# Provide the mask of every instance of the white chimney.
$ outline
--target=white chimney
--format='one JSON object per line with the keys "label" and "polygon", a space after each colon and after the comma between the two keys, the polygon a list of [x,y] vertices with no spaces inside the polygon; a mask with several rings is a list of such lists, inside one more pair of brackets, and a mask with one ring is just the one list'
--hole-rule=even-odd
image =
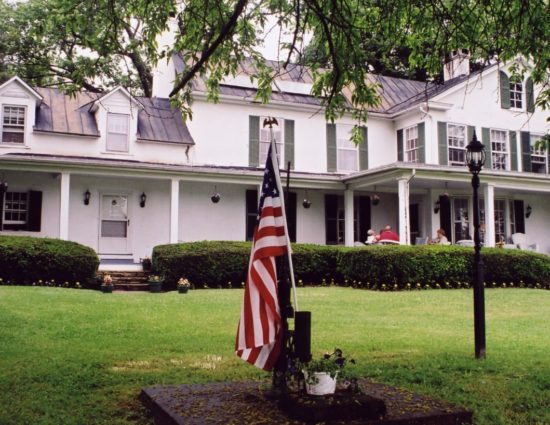
{"label": "white chimney", "polygon": [[447,61],[444,65],[444,81],[448,81],[454,78],[465,75],[469,75],[470,71],[469,69],[470,61],[470,52],[466,49],[459,49],[452,52],[449,56]]}
{"label": "white chimney", "polygon": [[167,53],[166,57],[160,60],[153,69],[153,86],[152,91],[153,97],[168,98],[170,93],[174,86],[176,74],[171,52],[174,44],[178,27],[176,19],[171,17],[168,22],[168,29],[157,37],[157,41],[158,49],[166,51]]}

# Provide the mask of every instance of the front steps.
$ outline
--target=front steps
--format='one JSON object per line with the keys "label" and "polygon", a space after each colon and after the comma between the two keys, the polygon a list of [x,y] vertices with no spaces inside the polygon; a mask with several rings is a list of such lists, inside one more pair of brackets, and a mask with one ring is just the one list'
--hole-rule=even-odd
{"label": "front steps", "polygon": [[128,271],[106,270],[102,270],[101,274],[109,274],[113,280],[114,288],[115,291],[149,291],[148,279],[151,273],[144,271]]}

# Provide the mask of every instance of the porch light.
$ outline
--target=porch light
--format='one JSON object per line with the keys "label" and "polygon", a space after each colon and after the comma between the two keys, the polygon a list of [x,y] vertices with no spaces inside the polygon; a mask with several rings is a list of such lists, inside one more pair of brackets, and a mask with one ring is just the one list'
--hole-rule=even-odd
{"label": "porch light", "polygon": [[380,202],[380,198],[378,194],[374,194],[372,197],[372,198],[371,202],[373,206],[375,206],[379,204]]}
{"label": "porch light", "polygon": [[438,214],[440,210],[440,200],[439,199],[435,202],[434,206],[434,209],[433,210],[434,214]]}
{"label": "porch light", "polygon": [[525,217],[528,218],[531,216],[532,212],[532,208],[529,204],[526,208],[526,210]]}
{"label": "porch light", "polygon": [[486,355],[485,316],[484,289],[483,283],[484,277],[483,265],[480,253],[481,246],[480,239],[480,222],[479,199],[478,191],[480,184],[479,174],[485,162],[485,154],[484,145],[478,141],[474,130],[472,139],[466,148],[466,162],[472,175],[473,199],[474,227],[474,245],[475,249],[474,264],[474,323],[475,345],[475,357],[478,359],[484,359]]}
{"label": "porch light", "polygon": [[217,187],[215,185],[214,191],[211,197],[211,199],[212,203],[217,204],[221,199],[221,194],[217,191]]}
{"label": "porch light", "polygon": [[305,195],[304,199],[302,203],[302,204],[305,209],[309,209],[310,208],[312,204],[310,200],[309,199],[308,195],[308,191],[306,188]]}
{"label": "porch light", "polygon": [[143,208],[145,207],[146,203],[146,201],[147,197],[145,193],[143,192],[140,197],[140,207]]}
{"label": "porch light", "polygon": [[5,194],[3,193],[7,192],[8,186],[7,182],[0,182],[0,194]]}
{"label": "porch light", "polygon": [[91,194],[89,190],[86,190],[84,194],[84,205],[89,205],[90,200],[91,196]]}

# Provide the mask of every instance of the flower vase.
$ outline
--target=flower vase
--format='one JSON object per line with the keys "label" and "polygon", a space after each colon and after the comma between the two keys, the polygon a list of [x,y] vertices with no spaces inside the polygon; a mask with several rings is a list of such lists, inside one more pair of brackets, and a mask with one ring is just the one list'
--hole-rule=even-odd
{"label": "flower vase", "polygon": [[113,285],[101,285],[101,292],[104,293],[112,293],[113,289]]}
{"label": "flower vase", "polygon": [[149,281],[149,286],[150,292],[155,293],[159,293],[162,291],[162,287],[163,283],[162,281]]}
{"label": "flower vase", "polygon": [[334,394],[336,389],[337,374],[332,378],[329,373],[325,372],[313,372],[310,380],[308,372],[303,371],[305,379],[306,386],[306,390],[307,394],[312,395],[319,395]]}
{"label": "flower vase", "polygon": [[178,292],[181,294],[185,294],[187,293],[189,288],[187,287],[178,287]]}

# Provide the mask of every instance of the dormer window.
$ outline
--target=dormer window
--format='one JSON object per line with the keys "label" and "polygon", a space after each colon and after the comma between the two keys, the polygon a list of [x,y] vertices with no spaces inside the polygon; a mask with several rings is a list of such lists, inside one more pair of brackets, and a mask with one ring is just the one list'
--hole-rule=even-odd
{"label": "dormer window", "polygon": [[24,136],[25,120],[26,108],[23,106],[12,106],[4,105],[2,109],[2,131],[0,141],[2,143],[24,144]]}
{"label": "dormer window", "polygon": [[418,143],[418,126],[416,125],[405,129],[405,150],[404,148],[405,156],[405,162],[419,162],[418,149],[419,148]]}
{"label": "dormer window", "polygon": [[107,118],[107,133],[106,150],[110,152],[128,152],[129,138],[129,127],[130,119],[129,115],[122,114],[108,113]]}
{"label": "dormer window", "polygon": [[511,108],[522,109],[523,105],[522,98],[523,100],[523,87],[521,82],[510,82],[510,106]]}

